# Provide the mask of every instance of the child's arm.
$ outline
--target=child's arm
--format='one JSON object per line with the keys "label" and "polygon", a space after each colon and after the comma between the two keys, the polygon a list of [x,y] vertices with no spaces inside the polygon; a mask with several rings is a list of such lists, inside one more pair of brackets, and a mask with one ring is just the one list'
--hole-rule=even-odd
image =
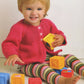
{"label": "child's arm", "polygon": [[18,53],[19,55],[18,51],[19,47],[22,37],[22,32],[23,32],[22,28],[17,26],[18,25],[14,25],[14,27],[13,25],[7,37],[2,43],[2,50],[5,57],[7,58],[12,55],[18,55],[19,57]]}
{"label": "child's arm", "polygon": [[[57,40],[58,41],[56,41],[52,44],[54,47],[66,45],[67,43],[66,37],[62,31],[58,29],[54,23],[51,21],[49,20],[47,21],[50,26],[50,32],[48,33],[51,33],[55,35]],[[62,49],[56,50],[58,51],[50,50],[46,48],[47,53],[48,53],[52,55],[57,55],[60,51],[61,53]]]}
{"label": "child's arm", "polygon": [[[49,20],[47,21],[50,26],[50,32],[49,33],[55,34],[56,38],[64,38],[64,41],[62,45],[66,45],[67,44],[66,36],[64,35],[64,33],[63,33],[64,32],[58,29],[55,24],[52,21]],[[58,35],[60,35],[58,36]],[[60,36],[60,37],[59,37]]]}
{"label": "child's arm", "polygon": [[10,65],[12,62],[13,67],[16,61],[17,61],[23,64],[24,62],[17,56],[19,55],[11,55],[11,57],[10,55],[6,61],[5,61],[4,65],[8,65],[6,64]]}

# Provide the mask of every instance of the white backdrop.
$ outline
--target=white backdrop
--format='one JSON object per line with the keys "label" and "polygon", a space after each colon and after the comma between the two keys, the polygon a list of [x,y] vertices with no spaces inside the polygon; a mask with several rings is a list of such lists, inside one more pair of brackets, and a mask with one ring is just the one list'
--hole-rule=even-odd
{"label": "white backdrop", "polygon": [[[78,57],[80,58],[84,58],[84,36],[83,38],[84,34],[84,28],[83,30],[84,26],[84,0],[51,0],[51,6],[49,11],[48,12],[48,16],[45,18],[48,18],[52,20],[60,30],[62,30],[65,34],[67,38],[68,44],[66,46],[62,47],[63,51],[64,52],[60,53],[61,54],[70,53],[68,54],[73,54]],[[23,17],[19,11],[18,12],[17,5],[17,0],[0,0],[0,46],[2,42],[6,37],[7,36],[12,25],[18,21],[23,18]],[[1,49],[1,45],[0,47],[0,57],[3,57],[2,51]]]}

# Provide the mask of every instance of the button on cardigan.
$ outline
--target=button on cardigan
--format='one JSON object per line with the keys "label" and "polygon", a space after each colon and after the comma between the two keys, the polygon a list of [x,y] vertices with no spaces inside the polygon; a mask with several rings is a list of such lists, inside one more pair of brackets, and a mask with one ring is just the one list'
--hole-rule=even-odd
{"label": "button on cardigan", "polygon": [[[6,58],[7,58],[12,55],[17,55],[21,58],[20,59],[24,61],[24,64],[27,64],[39,62],[41,63],[45,61],[46,57],[46,53],[48,53],[52,55],[56,55],[62,50],[59,50],[55,52],[52,50],[48,50],[45,46],[42,41],[42,37],[43,38],[48,34],[50,33],[59,34],[63,36],[64,36],[65,40],[65,41],[63,45],[67,44],[66,43],[66,38],[63,32],[57,29],[57,28],[53,22],[48,19],[42,19],[39,26],[35,26],[28,24],[24,23],[24,19],[21,20],[12,26],[12,28],[11,28],[9,33],[6,39],[3,41],[2,46],[2,50]],[[24,65],[18,62],[15,63],[17,64]]]}

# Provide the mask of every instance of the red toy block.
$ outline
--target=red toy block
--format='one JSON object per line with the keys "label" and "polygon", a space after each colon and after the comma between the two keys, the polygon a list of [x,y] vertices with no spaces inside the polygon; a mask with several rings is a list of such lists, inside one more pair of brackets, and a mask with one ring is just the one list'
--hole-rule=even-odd
{"label": "red toy block", "polygon": [[29,78],[28,80],[28,84],[42,84],[42,80],[39,78]]}
{"label": "red toy block", "polygon": [[74,72],[73,70],[62,70],[61,75],[65,77],[70,78],[73,76]]}

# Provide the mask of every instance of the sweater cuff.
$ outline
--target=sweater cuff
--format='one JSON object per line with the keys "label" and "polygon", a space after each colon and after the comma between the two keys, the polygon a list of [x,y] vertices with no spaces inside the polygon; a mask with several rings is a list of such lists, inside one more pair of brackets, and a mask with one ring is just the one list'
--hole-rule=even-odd
{"label": "sweater cuff", "polygon": [[18,55],[18,53],[16,52],[12,52],[8,53],[8,52],[3,55],[7,58],[12,55]]}

